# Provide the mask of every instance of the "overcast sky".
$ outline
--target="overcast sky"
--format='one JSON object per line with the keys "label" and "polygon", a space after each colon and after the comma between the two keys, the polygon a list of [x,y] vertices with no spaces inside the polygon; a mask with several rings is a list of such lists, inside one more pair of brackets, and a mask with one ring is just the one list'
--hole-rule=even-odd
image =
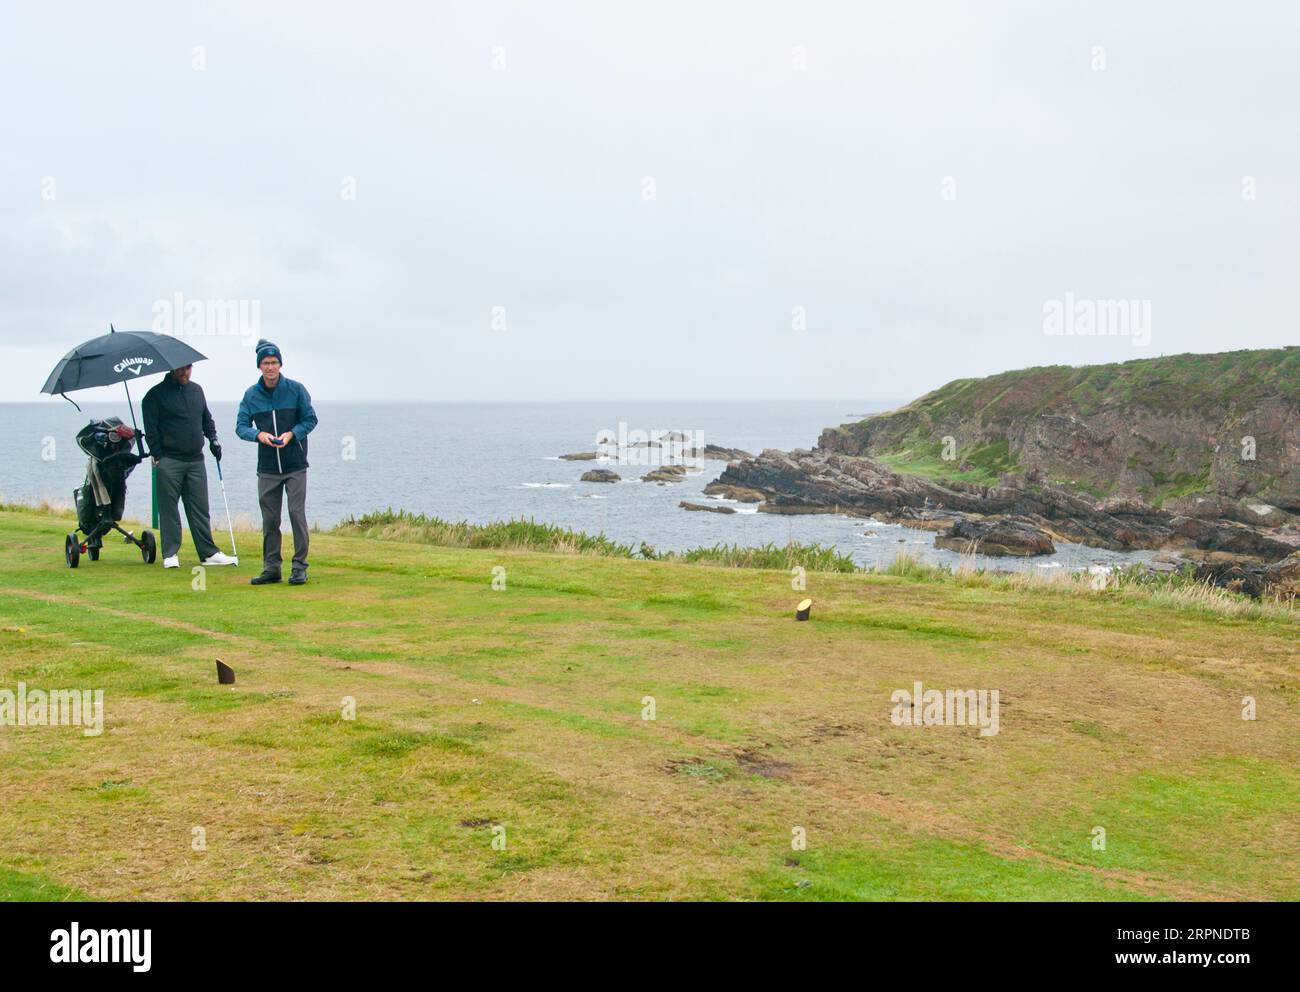
{"label": "overcast sky", "polygon": [[[150,329],[174,301],[255,301],[260,333],[282,346],[286,371],[323,399],[909,398],[952,379],[1037,364],[1093,362],[1295,343],[1295,278],[1300,269],[1300,7],[1294,3],[733,2],[303,3],[0,3],[0,399],[33,401],[52,365],[73,345],[108,329]],[[1044,306],[1066,296],[1149,301],[1150,339],[1045,335]],[[246,328],[203,322],[190,341],[211,357],[194,374],[214,399],[235,398],[256,376]]]}

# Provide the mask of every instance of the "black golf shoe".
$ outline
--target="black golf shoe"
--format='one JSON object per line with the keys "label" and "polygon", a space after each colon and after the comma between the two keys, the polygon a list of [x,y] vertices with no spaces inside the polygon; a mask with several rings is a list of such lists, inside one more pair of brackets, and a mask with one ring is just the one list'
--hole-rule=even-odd
{"label": "black golf shoe", "polygon": [[289,580],[289,584],[294,585],[302,585],[308,582],[306,569],[294,569]]}
{"label": "black golf shoe", "polygon": [[264,571],[250,580],[250,584],[257,585],[276,583],[281,582],[281,574],[277,572]]}

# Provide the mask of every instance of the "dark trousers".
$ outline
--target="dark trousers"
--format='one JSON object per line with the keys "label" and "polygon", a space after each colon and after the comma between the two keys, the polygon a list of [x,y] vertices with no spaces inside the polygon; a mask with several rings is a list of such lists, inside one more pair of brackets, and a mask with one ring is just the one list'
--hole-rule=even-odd
{"label": "dark trousers", "polygon": [[296,570],[306,570],[309,541],[309,533],[305,511],[305,503],[307,475],[305,470],[282,475],[258,474],[258,493],[263,525],[263,541],[264,571],[276,573],[281,572],[282,558],[281,549],[282,545],[281,524],[283,497],[287,492],[289,517],[294,541],[294,555],[291,566]]}
{"label": "dark trousers", "polygon": [[162,557],[167,558],[179,553],[182,537],[178,499],[183,503],[191,537],[200,560],[208,558],[219,550],[212,537],[209,513],[208,485],[204,461],[200,458],[192,461],[163,456],[156,465],[159,511],[162,539]]}

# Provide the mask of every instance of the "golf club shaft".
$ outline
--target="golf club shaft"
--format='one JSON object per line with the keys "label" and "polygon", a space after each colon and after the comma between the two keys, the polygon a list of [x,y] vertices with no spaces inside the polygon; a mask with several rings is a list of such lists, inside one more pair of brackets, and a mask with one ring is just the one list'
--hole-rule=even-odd
{"label": "golf club shaft", "polygon": [[232,551],[232,557],[238,558],[233,528],[233,521],[230,513],[226,491],[224,484],[224,478],[221,469],[221,464],[219,458],[216,461],[220,486],[223,497],[223,502],[227,515],[228,527],[231,539]]}

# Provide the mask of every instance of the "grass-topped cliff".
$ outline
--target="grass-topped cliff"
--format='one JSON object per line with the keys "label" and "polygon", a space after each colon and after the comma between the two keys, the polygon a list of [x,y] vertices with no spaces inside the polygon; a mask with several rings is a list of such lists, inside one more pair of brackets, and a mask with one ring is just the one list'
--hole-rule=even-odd
{"label": "grass-topped cliff", "polygon": [[[1174,496],[1205,492],[1237,499],[1249,497],[1300,512],[1300,347],[1203,355],[1188,354],[1093,366],[1048,366],[1008,372],[984,378],[956,380],[894,411],[823,432],[819,446],[842,453],[872,456],[895,470],[992,485],[1005,473],[1023,473],[1030,483],[1053,480],[1095,495],[1128,494],[1158,504]],[[945,437],[952,437],[951,458],[945,458]]]}

